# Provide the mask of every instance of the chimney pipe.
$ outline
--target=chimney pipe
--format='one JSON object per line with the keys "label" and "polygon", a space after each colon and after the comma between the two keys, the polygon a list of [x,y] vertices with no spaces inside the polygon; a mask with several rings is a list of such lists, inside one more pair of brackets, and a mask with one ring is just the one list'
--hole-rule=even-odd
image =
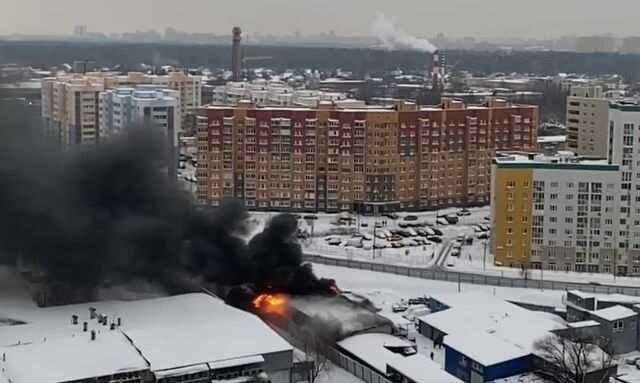
{"label": "chimney pipe", "polygon": [[91,333],[91,340],[94,341],[96,340],[96,334],[95,330],[92,330]]}
{"label": "chimney pipe", "polygon": [[78,315],[74,315],[76,314],[72,315],[72,323],[73,325],[77,325],[78,323]]}
{"label": "chimney pipe", "polygon": [[241,51],[241,40],[242,40],[240,27],[234,27],[232,30],[232,79],[235,83],[241,81],[241,68],[242,62]]}
{"label": "chimney pipe", "polygon": [[117,320],[117,325],[119,328],[122,324],[122,320],[121,317],[118,317]]}
{"label": "chimney pipe", "polygon": [[6,362],[6,353],[3,353],[2,356],[2,361],[5,362]]}
{"label": "chimney pipe", "polygon": [[88,330],[88,324],[85,320],[85,322],[83,322],[83,332],[89,331]]}

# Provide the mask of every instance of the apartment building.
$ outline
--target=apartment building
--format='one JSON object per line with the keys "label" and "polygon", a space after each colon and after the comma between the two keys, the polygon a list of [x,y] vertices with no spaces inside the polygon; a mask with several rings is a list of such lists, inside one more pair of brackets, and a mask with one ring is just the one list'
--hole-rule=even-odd
{"label": "apartment building", "polygon": [[188,75],[181,72],[174,72],[162,76],[133,72],[123,75],[111,72],[97,72],[80,75],[65,74],[55,77],[43,79],[42,88],[42,113],[45,129],[50,135],[55,137],[63,144],[68,145],[90,143],[97,142],[104,133],[100,131],[99,110],[99,93],[105,90],[127,87],[133,88],[142,87],[153,87],[159,89],[170,89],[178,92],[171,97],[177,97],[178,105],[176,112],[180,117],[181,121],[179,130],[190,122],[190,117],[201,105],[201,77]]}
{"label": "apartment building", "polygon": [[569,95],[567,98],[567,106],[566,123],[568,134],[567,145],[569,149],[583,156],[589,156],[605,158],[607,156],[608,134],[608,122],[609,102],[604,96],[601,86],[571,86]]}
{"label": "apartment building", "polygon": [[513,155],[497,157],[494,162],[492,208],[494,227],[492,250],[497,262],[510,266],[528,265],[538,268],[613,273],[617,275],[640,275],[640,170],[640,105],[625,103],[611,103],[609,110],[609,137],[607,158],[603,160],[588,160],[566,154],[554,157]]}
{"label": "apartment building", "polygon": [[300,106],[315,107],[320,101],[330,101],[338,105],[364,107],[365,102],[349,98],[347,94],[342,92],[327,92],[323,91],[293,88],[283,81],[258,79],[250,82],[229,82],[224,85],[216,86],[213,90],[212,102],[215,104],[232,105],[244,100],[249,100],[257,105],[264,106]]}
{"label": "apartment building", "polygon": [[618,247],[616,234],[619,230],[620,177],[619,166],[610,164],[605,160],[588,160],[577,157],[570,152],[561,152],[553,157],[540,154],[506,154],[497,156],[493,165],[492,194],[492,210],[493,230],[491,242],[491,248],[496,264],[513,267],[586,272],[612,272],[614,265],[614,249]]}
{"label": "apartment building", "polygon": [[181,116],[179,112],[179,92],[175,90],[157,89],[153,86],[142,86],[138,88],[119,88],[107,90],[99,94],[99,102],[100,108],[99,112],[100,130],[103,135],[107,136],[120,133],[137,125],[144,126],[150,126],[161,131],[166,138],[167,147],[169,151],[168,158],[175,159],[169,162],[169,175],[177,175],[176,165],[177,161],[176,157],[181,121]]}
{"label": "apartment building", "polygon": [[491,161],[497,150],[535,150],[538,107],[512,105],[502,100],[492,98],[482,105],[468,106],[458,101],[446,99],[439,106],[421,107],[404,101],[388,107],[341,108],[330,102],[319,103],[317,108],[260,107],[248,101],[232,106],[208,106],[200,110],[198,121],[198,199],[200,203],[217,205],[227,198],[242,198],[248,208],[261,210],[322,211],[349,211],[356,208],[368,214],[397,209],[416,210],[458,205],[483,205],[489,202]]}

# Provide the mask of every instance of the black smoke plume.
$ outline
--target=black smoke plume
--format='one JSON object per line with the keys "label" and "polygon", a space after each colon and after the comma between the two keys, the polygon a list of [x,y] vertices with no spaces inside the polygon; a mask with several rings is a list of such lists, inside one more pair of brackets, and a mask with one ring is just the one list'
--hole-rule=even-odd
{"label": "black smoke plume", "polygon": [[210,284],[221,285],[249,284],[257,289],[274,289],[295,294],[328,292],[333,285],[333,281],[319,280],[302,260],[302,251],[295,239],[297,218],[286,214],[274,217],[264,230],[247,243],[241,236],[247,232],[247,213],[240,202],[229,202],[218,208],[196,206],[167,174],[166,150],[161,136],[148,129],[136,128],[127,134],[89,146],[65,149],[53,144],[41,134],[40,127],[25,122],[24,115],[36,112],[4,101],[0,106],[0,247],[0,263],[42,271],[53,295],[64,296],[64,300],[94,299],[96,289],[141,281],[160,286],[169,293],[193,291]]}

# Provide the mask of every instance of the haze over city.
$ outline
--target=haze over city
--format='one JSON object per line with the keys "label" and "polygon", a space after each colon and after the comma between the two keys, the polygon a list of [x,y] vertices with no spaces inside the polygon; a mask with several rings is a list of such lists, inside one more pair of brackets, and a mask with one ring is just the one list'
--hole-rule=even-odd
{"label": "haze over city", "polygon": [[339,35],[369,35],[376,16],[381,13],[397,21],[398,25],[409,33],[420,36],[431,36],[441,32],[451,36],[549,38],[570,35],[614,34],[623,36],[637,34],[637,23],[631,15],[640,13],[640,3],[632,0],[621,0],[614,2],[571,0],[556,1],[552,0],[493,0],[482,2],[474,0],[402,0],[395,2],[380,0],[276,0],[266,1],[244,0],[185,0],[178,4],[168,0],[105,1],[97,0],[80,1],[72,0],[59,0],[51,3],[35,0],[11,1],[3,6],[0,15],[0,34],[69,34],[75,24],[87,25],[92,32],[116,33],[153,29],[161,31],[168,27],[191,32],[227,34],[232,26],[241,25],[250,34],[292,34],[296,32],[311,34],[333,31]]}
{"label": "haze over city", "polygon": [[357,0],[5,0],[0,7],[0,383],[640,383],[640,59],[639,0]]}

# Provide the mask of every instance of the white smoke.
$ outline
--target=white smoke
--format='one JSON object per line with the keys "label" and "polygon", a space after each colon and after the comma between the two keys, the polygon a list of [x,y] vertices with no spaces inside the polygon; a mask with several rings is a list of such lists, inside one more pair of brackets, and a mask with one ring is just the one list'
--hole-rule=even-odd
{"label": "white smoke", "polygon": [[395,20],[389,18],[382,14],[379,14],[372,26],[372,34],[379,40],[381,45],[386,49],[390,50],[399,49],[408,49],[426,52],[434,52],[438,48],[426,39],[419,38],[407,34],[396,26]]}

